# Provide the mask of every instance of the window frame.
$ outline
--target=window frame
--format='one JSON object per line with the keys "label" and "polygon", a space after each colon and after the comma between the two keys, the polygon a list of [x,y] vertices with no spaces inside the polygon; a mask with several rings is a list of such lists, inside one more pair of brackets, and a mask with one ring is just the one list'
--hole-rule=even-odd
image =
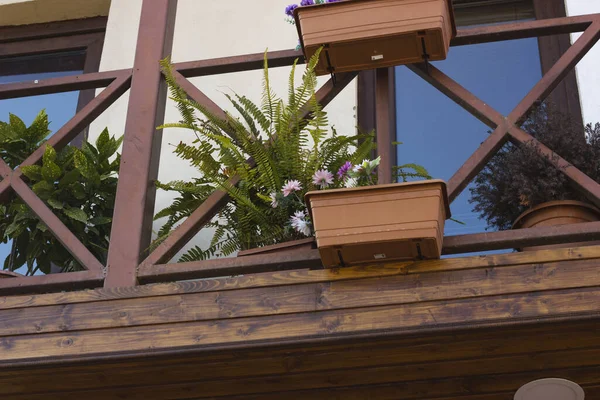
{"label": "window frame", "polygon": [[[98,72],[106,30],[107,17],[88,18],[17,26],[0,26],[0,75],[5,76],[27,73],[37,73],[82,70],[84,74]],[[95,89],[80,90],[77,106],[77,112],[84,108],[95,96]],[[87,128],[72,141],[73,145],[80,146],[87,134]],[[40,61],[32,58],[29,63],[28,56],[56,55],[40,65]],[[17,60],[12,64],[5,61],[12,60]],[[18,58],[24,59],[19,63]]]}

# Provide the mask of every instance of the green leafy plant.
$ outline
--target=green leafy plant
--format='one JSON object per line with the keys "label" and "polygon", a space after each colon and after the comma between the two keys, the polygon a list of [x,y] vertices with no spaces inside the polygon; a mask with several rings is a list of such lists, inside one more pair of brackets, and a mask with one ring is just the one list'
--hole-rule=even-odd
{"label": "green leafy plant", "polygon": [[[560,200],[577,200],[587,202],[585,196],[575,189],[562,170],[553,166],[558,155],[544,156],[535,142],[531,141],[519,147],[508,143],[494,156],[474,181],[470,201],[474,206],[474,211],[479,213],[481,217],[486,219],[489,228],[500,230],[510,229],[518,216],[530,208],[549,201]],[[521,128],[526,131],[595,181],[600,182],[600,124],[582,126],[567,115],[556,109],[553,105],[543,104],[532,112]]]}
{"label": "green leafy plant", "polygon": [[[178,86],[172,75],[168,60],[162,61],[172,97],[181,112],[182,121],[162,126],[188,129],[196,136],[192,144],[180,143],[175,147],[175,154],[198,170],[200,177],[188,182],[157,183],[158,188],[179,194],[172,204],[159,212],[155,218],[168,218],[158,233],[157,245],[171,230],[196,209],[216,190],[225,191],[232,200],[207,226],[214,229],[212,240],[207,248],[194,247],[179,260],[190,261],[229,255],[237,251],[302,238],[312,234],[302,195],[311,190],[377,183],[375,169],[378,160],[366,161],[375,147],[373,133],[348,136],[338,135],[335,129],[329,129],[327,115],[316,98],[317,79],[314,71],[319,55],[318,51],[308,64],[300,82],[296,85],[296,63],[292,68],[289,78],[287,102],[277,96],[271,88],[267,58],[265,53],[262,102],[257,105],[244,96],[236,94],[226,95],[240,117],[229,114],[224,120],[193,100]],[[425,169],[412,163],[396,168],[397,175],[403,179],[429,177]],[[240,177],[237,185],[231,181],[234,176]]]}
{"label": "green leafy plant", "polygon": [[[58,153],[50,146],[46,146],[41,165],[21,166],[22,171],[32,189],[53,211],[58,217],[93,254],[103,263],[106,259],[115,197],[120,156],[117,152],[122,140],[111,137],[105,129],[93,145],[85,141],[80,149],[69,145]],[[52,264],[64,272],[84,269],[58,241],[48,229],[20,198],[14,196],[9,202],[0,205],[0,212],[4,217],[0,223],[0,234],[4,243],[12,239],[12,252],[4,261],[4,269],[14,271],[27,264],[27,274],[31,275],[39,271],[50,274]],[[48,117],[42,110],[28,128],[21,119],[11,114],[8,123],[0,121],[0,154],[10,167],[16,168],[36,149],[41,146],[50,132]]]}

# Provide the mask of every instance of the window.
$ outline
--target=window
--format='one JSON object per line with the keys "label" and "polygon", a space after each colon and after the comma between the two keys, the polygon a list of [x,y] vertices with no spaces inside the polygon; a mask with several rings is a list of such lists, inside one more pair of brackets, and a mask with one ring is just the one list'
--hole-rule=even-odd
{"label": "window", "polygon": [[[416,162],[426,166],[434,177],[448,180],[486,137],[489,128],[405,67],[397,67],[396,71],[397,137],[402,144],[397,151],[399,163]],[[507,115],[541,78],[542,71],[537,38],[456,47],[452,47],[447,60],[433,64],[467,89],[499,111]],[[489,24],[534,18],[533,3],[529,0],[455,0],[456,21],[459,26]],[[474,233],[484,231],[487,224],[471,211],[473,206],[468,202],[470,194],[467,188],[451,205],[453,217],[465,223],[461,225],[451,221],[447,222],[445,234],[452,235]]]}
{"label": "window", "polygon": [[[21,26],[0,27],[0,91],[3,84],[40,80],[84,73],[98,72],[99,64],[106,25],[106,17]],[[59,129],[95,96],[94,89],[78,92],[69,92],[0,100],[0,120],[7,121],[10,112],[16,115],[29,125],[40,110],[45,109],[51,122],[50,127],[53,132]],[[0,244],[0,263],[11,253],[11,243]],[[80,143],[86,132],[82,132],[74,142]]]}

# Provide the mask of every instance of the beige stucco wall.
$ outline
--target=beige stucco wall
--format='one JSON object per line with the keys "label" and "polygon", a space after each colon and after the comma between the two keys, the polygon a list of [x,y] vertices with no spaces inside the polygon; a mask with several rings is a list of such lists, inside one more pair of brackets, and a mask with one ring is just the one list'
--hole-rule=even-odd
{"label": "beige stucco wall", "polygon": [[111,0],[0,0],[0,26],[9,25],[19,25],[85,18],[108,15]]}
{"label": "beige stucco wall", "polygon": [[[600,43],[597,43],[576,67],[582,109],[584,120],[588,123],[593,123],[600,122]],[[566,0],[567,15],[571,16],[600,13],[600,0]],[[572,34],[572,41],[576,40],[581,34]]]}
{"label": "beige stucco wall", "polygon": [[[225,1],[179,0],[172,59],[177,62],[262,52],[267,48],[271,50],[284,50],[296,47],[297,39],[296,29],[285,21],[283,11],[290,0],[257,0],[253,1],[229,0]],[[138,25],[141,11],[141,0],[113,0],[109,15],[107,31],[100,70],[130,68],[133,64]],[[259,102],[262,82],[260,71],[238,73],[198,78],[191,80],[207,95],[223,108],[231,110],[222,92],[235,91]],[[192,134],[186,131],[169,129],[164,131],[159,178],[163,181],[179,179],[188,179],[198,173],[172,154],[173,147],[169,144],[192,140]],[[342,133],[355,133],[356,86],[354,82],[327,107],[331,123]],[[114,133],[119,134],[123,131],[126,112],[126,95],[94,122],[91,131],[92,139],[105,125]],[[278,68],[271,71],[271,81],[277,93],[286,96],[289,68]],[[169,103],[166,114],[166,122],[177,122],[179,118],[176,108]],[[172,197],[160,191],[157,195],[157,210],[169,204]],[[160,221],[154,228],[160,228]]]}

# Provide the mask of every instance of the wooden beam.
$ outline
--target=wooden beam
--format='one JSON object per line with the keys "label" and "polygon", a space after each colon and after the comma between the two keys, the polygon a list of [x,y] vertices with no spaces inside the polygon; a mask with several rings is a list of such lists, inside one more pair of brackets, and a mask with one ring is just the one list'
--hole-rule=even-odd
{"label": "wooden beam", "polygon": [[131,75],[131,69],[118,70],[77,75],[46,79],[32,82],[30,81],[6,84],[0,85],[0,100],[56,93],[105,87],[109,86],[114,80]]}
{"label": "wooden beam", "polygon": [[220,277],[191,281],[183,281],[125,288],[106,289],[69,293],[50,293],[44,295],[0,298],[0,310],[8,309],[92,302],[121,299],[129,299],[145,297],[179,295],[208,292],[236,290],[240,289],[329,282],[426,273],[458,271],[481,268],[499,268],[520,265],[596,259],[600,257],[600,246],[580,247],[555,249],[459,258],[398,263],[379,264],[345,268],[316,270],[302,269],[225,277]]}
{"label": "wooden beam", "polygon": [[28,294],[37,293],[45,293],[55,291],[62,291],[91,289],[101,287],[104,278],[102,272],[98,273],[93,271],[82,271],[76,272],[54,274],[0,279],[0,296],[13,296],[28,293]]}
{"label": "wooden beam", "polygon": [[158,174],[162,133],[155,128],[163,123],[167,93],[166,83],[162,77],[159,61],[168,56],[172,48],[177,0],[143,0],[141,16],[127,116],[119,176],[108,257],[106,287],[132,286],[137,284],[136,269],[150,245],[155,197],[155,187],[153,183]]}
{"label": "wooden beam", "polygon": [[600,14],[594,14],[580,16],[542,20],[507,23],[487,26],[463,29],[458,30],[458,34],[451,42],[451,46],[456,46],[476,44],[519,39],[584,31],[595,21],[600,20]]}
{"label": "wooden beam", "polygon": [[452,254],[461,254],[473,252],[536,246],[558,244],[563,244],[592,241],[600,241],[600,222],[590,222],[566,225],[537,227],[503,231],[451,236],[444,237],[444,241],[443,254],[447,255]]}
{"label": "wooden beam", "polygon": [[392,173],[394,164],[396,166],[396,148],[391,144],[397,140],[396,135],[396,103],[395,76],[394,67],[389,68],[376,69],[376,85],[375,89],[376,99],[376,131],[377,153],[382,158],[378,170],[378,184],[388,184],[393,182]]}
{"label": "wooden beam", "polygon": [[[583,120],[576,74],[573,69],[550,95],[550,100],[561,111],[572,117],[576,123],[579,123],[583,128]],[[565,34],[542,37],[538,37],[538,43],[542,72],[542,74],[546,74],[556,63],[559,59],[568,49],[571,45],[571,35],[566,33]],[[560,18],[566,17],[566,9],[564,0],[533,0],[533,6],[535,15],[537,20]],[[584,140],[583,129],[578,138],[573,139]]]}
{"label": "wooden beam", "polygon": [[[244,55],[193,61],[177,63],[173,65],[174,69],[180,73],[185,77],[193,77],[229,73],[253,70],[261,70],[264,66],[264,52]],[[286,66],[291,66],[296,59],[300,65],[305,62],[303,54],[301,51],[294,50],[273,51],[267,54],[269,66],[271,68]]]}

